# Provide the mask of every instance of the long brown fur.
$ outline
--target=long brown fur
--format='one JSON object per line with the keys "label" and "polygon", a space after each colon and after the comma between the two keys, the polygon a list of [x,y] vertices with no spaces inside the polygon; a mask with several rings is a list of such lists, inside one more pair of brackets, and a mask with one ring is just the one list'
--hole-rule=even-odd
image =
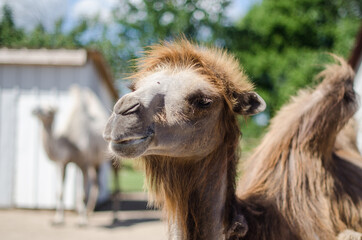
{"label": "long brown fur", "polygon": [[351,229],[362,232],[362,158],[358,152],[354,141],[346,141],[353,136],[353,121],[341,131],[353,115],[357,109],[357,98],[353,89],[354,72],[343,60],[339,59],[340,65],[331,65],[319,75],[325,80],[314,90],[304,90],[287,105],[283,107],[272,121],[269,131],[247,163],[245,174],[240,182],[237,194],[239,198],[238,211],[245,216],[249,230],[243,239],[266,239],[270,240],[283,239],[336,239],[337,234],[346,229]]}

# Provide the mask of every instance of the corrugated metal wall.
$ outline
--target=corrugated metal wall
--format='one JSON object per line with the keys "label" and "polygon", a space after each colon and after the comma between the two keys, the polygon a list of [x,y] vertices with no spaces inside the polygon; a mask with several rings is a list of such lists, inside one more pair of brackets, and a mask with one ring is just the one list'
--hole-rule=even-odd
{"label": "corrugated metal wall", "polygon": [[[355,90],[359,95],[359,101],[361,106],[362,102],[362,59],[360,59],[359,66],[359,67],[356,73],[355,82]],[[362,153],[362,108],[360,107],[355,116],[358,122],[359,126],[358,134],[357,137],[357,141],[358,147],[361,153]]]}
{"label": "corrugated metal wall", "polygon": [[[70,99],[68,95],[68,89],[73,84],[89,87],[97,94],[108,110],[112,104],[110,96],[90,61],[84,66],[80,67],[50,66],[22,66],[0,65],[0,191],[0,207],[41,208],[55,208],[56,172],[55,164],[49,160],[43,149],[41,138],[41,124],[30,112],[37,106],[46,104],[58,107],[55,125],[56,132],[65,116],[65,112],[70,108]],[[65,206],[69,209],[75,209],[75,178],[80,174],[74,165],[70,164],[67,169],[65,192]],[[108,196],[107,181],[110,166],[103,166],[100,200],[104,200]]]}

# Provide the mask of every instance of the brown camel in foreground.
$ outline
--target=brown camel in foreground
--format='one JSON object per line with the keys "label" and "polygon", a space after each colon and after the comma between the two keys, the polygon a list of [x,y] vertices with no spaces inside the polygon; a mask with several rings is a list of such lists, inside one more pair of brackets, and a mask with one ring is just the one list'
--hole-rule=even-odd
{"label": "brown camel in foreground", "polygon": [[[243,239],[334,239],[337,234],[349,229],[362,233],[362,158],[357,149],[356,142],[356,127],[352,117],[357,109],[357,98],[353,88],[354,72],[343,60],[339,59],[340,65],[331,65],[319,75],[324,80],[313,90],[309,89],[300,91],[297,97],[292,98],[291,102],[282,108],[273,119],[268,132],[257,149],[247,162],[243,176],[238,185],[237,195],[238,199],[237,210],[245,219],[248,224],[248,230]],[[340,235],[338,239],[362,239],[362,234],[347,231]]]}
{"label": "brown camel in foreground", "polygon": [[[283,169],[286,173],[282,172],[272,163],[278,148],[273,149],[264,157],[270,157],[271,162],[255,163],[264,167],[270,172],[275,174],[275,192],[267,192],[264,198],[249,198],[253,193],[247,194],[242,189],[238,192],[240,199],[235,196],[235,181],[238,158],[237,152],[240,133],[236,115],[253,115],[265,109],[265,102],[253,91],[253,87],[233,57],[218,49],[209,49],[193,45],[184,40],[173,43],[167,43],[151,47],[144,58],[139,61],[139,70],[133,76],[133,92],[122,97],[116,104],[104,132],[104,136],[115,156],[132,158],[140,157],[145,167],[147,181],[153,203],[164,209],[168,217],[170,239],[247,239],[308,239],[301,233],[303,225],[298,225],[302,219],[294,226],[283,214],[294,216],[300,212],[292,212],[297,208],[287,207],[292,203],[281,197],[290,195],[290,178],[298,178],[296,182],[307,188],[311,196],[323,194],[322,187],[312,189],[309,185],[337,184],[344,199],[337,199],[336,203],[346,200],[353,212],[344,212],[338,205],[328,206],[338,194],[320,201],[326,204],[320,209],[321,214],[311,216],[331,221],[322,226],[317,219],[314,228],[306,228],[317,240],[321,233],[334,234],[331,239],[348,227],[359,231],[360,224],[355,211],[360,211],[360,186],[356,184],[357,175],[346,176],[336,174],[325,179],[315,176],[321,169],[319,158],[333,147],[335,135],[352,115],[356,108],[354,93],[352,89],[352,74],[348,66],[336,67],[327,71],[337,75],[333,78],[327,73],[325,82],[316,91],[314,100],[309,99],[295,112],[296,116],[287,116],[297,120],[298,116],[306,121],[286,122],[285,126],[281,120],[281,129],[274,142],[285,145],[285,150],[298,149],[300,143],[283,137],[289,129],[317,129],[314,138],[319,144],[303,145],[308,152],[300,154],[312,157],[318,168],[301,167],[300,171],[293,164],[304,166],[296,159]],[[317,113],[313,111],[306,115],[305,111],[314,110],[316,100],[322,100],[327,95],[335,101],[329,107],[328,103]],[[251,167],[248,182],[261,179],[261,183],[266,183],[267,179]],[[293,200],[297,204],[314,204],[303,193]],[[303,175],[308,168],[314,176],[303,183],[298,177]],[[339,177],[352,184],[352,190],[341,189]],[[314,123],[312,117],[318,114],[325,116],[322,122]],[[324,216],[324,209],[333,209],[334,216]],[[305,219],[305,226],[313,225],[313,218]],[[297,135],[298,140],[307,139],[311,135]],[[345,226],[334,228],[335,220],[339,224],[345,221]],[[336,124],[327,122],[327,117],[332,117]],[[319,124],[326,124],[330,133]],[[293,156],[287,152],[282,159]],[[327,190],[334,191],[332,186],[326,185]],[[280,198],[265,198],[281,194]],[[261,185],[256,190],[264,193]],[[345,166],[341,163],[334,170]]]}
{"label": "brown camel in foreground", "polygon": [[[93,93],[86,89],[82,89],[74,86],[71,90],[70,95],[74,102],[71,111],[68,121],[65,125],[65,130],[60,134],[54,133],[54,120],[56,116],[56,110],[51,107],[39,107],[33,110],[33,114],[40,120],[43,126],[42,137],[44,149],[50,159],[56,163],[57,167],[57,194],[56,213],[52,224],[58,225],[64,223],[64,184],[67,165],[71,162],[76,164],[82,172],[83,178],[83,191],[82,195],[78,195],[76,201],[76,207],[79,214],[78,224],[82,226],[86,225],[88,221],[88,215],[94,210],[98,195],[99,173],[99,168],[102,163],[109,160],[106,155],[107,144],[102,138],[100,127],[96,126],[104,126],[107,114],[99,110],[101,107],[99,101]],[[118,199],[118,169],[114,168],[116,190],[113,194],[113,205],[114,217],[113,222],[117,221]],[[85,199],[87,199],[85,207]]]}

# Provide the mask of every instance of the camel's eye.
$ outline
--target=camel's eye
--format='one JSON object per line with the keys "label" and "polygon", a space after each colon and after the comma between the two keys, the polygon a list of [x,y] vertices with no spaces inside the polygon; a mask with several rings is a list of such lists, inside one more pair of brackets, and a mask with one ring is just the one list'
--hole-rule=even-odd
{"label": "camel's eye", "polygon": [[211,106],[212,102],[212,100],[208,98],[199,98],[201,99],[197,99],[194,104],[195,104],[196,107],[201,108],[207,108]]}
{"label": "camel's eye", "polygon": [[203,96],[197,95],[199,96],[194,96],[189,98],[189,100],[190,104],[197,108],[205,109],[210,107],[211,106],[213,101],[212,99],[205,96]]}
{"label": "camel's eye", "polygon": [[217,98],[213,95],[206,94],[200,91],[198,91],[188,96],[187,100],[192,107],[194,108],[203,109],[207,109],[211,107]]}

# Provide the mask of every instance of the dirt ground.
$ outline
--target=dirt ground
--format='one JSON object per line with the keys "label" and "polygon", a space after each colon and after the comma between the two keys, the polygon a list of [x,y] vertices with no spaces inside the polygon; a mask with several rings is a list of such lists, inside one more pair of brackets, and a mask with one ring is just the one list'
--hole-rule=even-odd
{"label": "dirt ground", "polygon": [[55,211],[36,210],[26,210],[12,209],[10,210],[0,210],[0,240],[22,240],[26,239],[43,240],[73,240],[108,240],[106,239],[115,240],[139,240],[143,239],[152,240],[163,240],[167,239],[167,228],[165,222],[160,220],[161,213],[153,210],[123,211],[119,213],[120,223],[115,225],[111,225],[112,215],[111,211],[95,212],[90,218],[88,226],[81,228],[77,226],[77,214],[68,210],[65,215],[65,225],[55,227],[50,224]]}

